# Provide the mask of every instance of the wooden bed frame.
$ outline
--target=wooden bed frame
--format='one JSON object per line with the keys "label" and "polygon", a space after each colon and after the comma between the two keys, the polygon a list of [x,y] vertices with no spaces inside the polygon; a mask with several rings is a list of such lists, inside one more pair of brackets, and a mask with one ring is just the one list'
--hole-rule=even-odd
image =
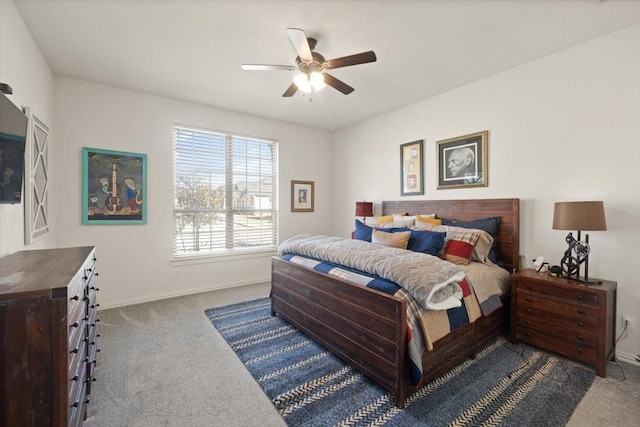
{"label": "wooden bed frame", "polygon": [[[375,290],[344,282],[334,277],[298,266],[274,257],[272,261],[272,282],[271,295],[273,315],[280,315],[313,339],[354,367],[378,384],[395,395],[395,404],[400,408],[404,407],[408,394],[419,388],[410,384],[408,377],[406,318],[406,302],[398,298]],[[383,201],[382,216],[395,213],[422,214],[436,213],[438,217],[466,221],[494,216],[502,218],[497,240],[497,251],[509,273],[517,269],[519,257],[519,199],[480,199],[476,200],[441,200]],[[490,315],[458,329],[434,343],[434,349],[423,354],[423,385],[449,370],[466,358],[471,357],[492,337],[507,331],[510,305],[507,294],[503,299],[503,307]]]}

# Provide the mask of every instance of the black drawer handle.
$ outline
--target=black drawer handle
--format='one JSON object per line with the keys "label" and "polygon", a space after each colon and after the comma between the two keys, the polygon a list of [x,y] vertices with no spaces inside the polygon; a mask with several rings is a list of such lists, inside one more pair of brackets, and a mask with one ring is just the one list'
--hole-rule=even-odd
{"label": "black drawer handle", "polygon": [[577,350],[575,350],[579,353],[582,353],[583,352],[581,348],[577,348]]}
{"label": "black drawer handle", "polygon": [[79,405],[79,401],[74,402],[71,406],[72,407],[73,407],[77,408]]}
{"label": "black drawer handle", "polygon": [[100,304],[94,304],[89,307],[91,308],[95,308],[100,306]]}
{"label": "black drawer handle", "polygon": [[584,314],[584,310],[580,309],[578,309],[577,312],[579,314]]}
{"label": "black drawer handle", "polygon": [[92,271],[92,268],[88,268],[87,271],[90,272]]}
{"label": "black drawer handle", "polygon": [[70,381],[77,381],[78,379],[78,375],[76,375],[70,379],[72,380]]}
{"label": "black drawer handle", "polygon": [[531,336],[531,334],[528,330],[525,334],[527,336]]}
{"label": "black drawer handle", "polygon": [[577,322],[577,324],[578,326],[583,327],[584,325],[584,323],[582,322]]}
{"label": "black drawer handle", "polygon": [[92,286],[89,288],[96,291],[96,292],[100,290],[99,288]]}
{"label": "black drawer handle", "polygon": [[81,279],[86,280],[88,279],[88,276],[84,275],[86,276],[82,276],[84,277]]}
{"label": "black drawer handle", "polygon": [[74,295],[76,296],[69,298],[72,300],[77,300],[75,301],[79,300],[79,295]]}
{"label": "black drawer handle", "polygon": [[92,259],[94,262],[97,261],[97,257],[94,255],[93,259]]}
{"label": "black drawer handle", "polygon": [[69,326],[72,327],[76,327],[76,329],[79,325],[79,324],[78,322],[75,322]]}
{"label": "black drawer handle", "polygon": [[524,299],[528,302],[531,302],[533,300],[531,298],[527,297]]}
{"label": "black drawer handle", "polygon": [[100,337],[102,335],[98,334],[97,333],[96,337]]}
{"label": "black drawer handle", "polygon": [[577,335],[577,339],[581,341],[585,340],[584,339],[583,336],[579,335]]}
{"label": "black drawer handle", "polygon": [[74,354],[78,353],[79,349],[77,346],[76,348],[70,351],[70,353]]}
{"label": "black drawer handle", "polygon": [[531,324],[531,322],[527,320],[526,323],[526,325],[530,326]]}
{"label": "black drawer handle", "polygon": [[88,404],[90,401],[90,399],[87,399],[83,402],[86,404]]}
{"label": "black drawer handle", "polygon": [[97,272],[93,275],[98,276],[99,276],[99,272],[98,274]]}
{"label": "black drawer handle", "polygon": [[579,301],[583,301],[584,300],[584,296],[582,295],[578,295],[577,298]]}
{"label": "black drawer handle", "polygon": [[531,309],[526,309],[526,311],[529,315],[530,314],[532,313]]}
{"label": "black drawer handle", "polygon": [[529,291],[530,290],[533,288],[529,285],[526,285],[526,287]]}

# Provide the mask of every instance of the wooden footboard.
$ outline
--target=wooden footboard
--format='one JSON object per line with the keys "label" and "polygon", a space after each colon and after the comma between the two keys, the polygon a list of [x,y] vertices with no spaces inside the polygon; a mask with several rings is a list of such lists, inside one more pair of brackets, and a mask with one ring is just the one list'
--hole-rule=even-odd
{"label": "wooden footboard", "polygon": [[322,273],[307,269],[277,258],[272,259],[272,287],[271,291],[272,313],[280,315],[322,345],[385,389],[396,394],[396,405],[403,406],[407,391],[406,379],[408,375],[406,346],[406,302],[396,297],[371,289],[346,283]]}

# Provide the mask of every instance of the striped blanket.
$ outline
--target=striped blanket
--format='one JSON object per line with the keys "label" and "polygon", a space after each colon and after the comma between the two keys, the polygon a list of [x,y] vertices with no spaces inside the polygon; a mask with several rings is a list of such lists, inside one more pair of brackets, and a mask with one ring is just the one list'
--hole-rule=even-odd
{"label": "striped blanket", "polygon": [[422,356],[425,350],[432,350],[434,342],[445,336],[450,332],[466,324],[474,321],[481,316],[481,311],[471,285],[463,278],[458,285],[461,291],[461,298],[459,306],[443,310],[427,310],[412,297],[410,293],[396,283],[372,274],[298,255],[289,253],[282,253],[281,258],[295,264],[339,278],[344,281],[374,289],[404,299],[407,303],[407,333],[410,375],[411,382],[415,385],[419,384],[423,377],[422,364]]}

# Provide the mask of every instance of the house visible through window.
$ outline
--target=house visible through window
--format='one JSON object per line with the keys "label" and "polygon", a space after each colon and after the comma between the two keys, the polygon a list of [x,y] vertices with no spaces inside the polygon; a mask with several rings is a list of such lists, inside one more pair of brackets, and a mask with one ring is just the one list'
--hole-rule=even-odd
{"label": "house visible through window", "polygon": [[173,214],[174,222],[174,255],[239,252],[245,249],[275,249],[277,242],[277,142],[268,141],[178,126],[173,127],[174,157],[174,183],[175,201]]}

